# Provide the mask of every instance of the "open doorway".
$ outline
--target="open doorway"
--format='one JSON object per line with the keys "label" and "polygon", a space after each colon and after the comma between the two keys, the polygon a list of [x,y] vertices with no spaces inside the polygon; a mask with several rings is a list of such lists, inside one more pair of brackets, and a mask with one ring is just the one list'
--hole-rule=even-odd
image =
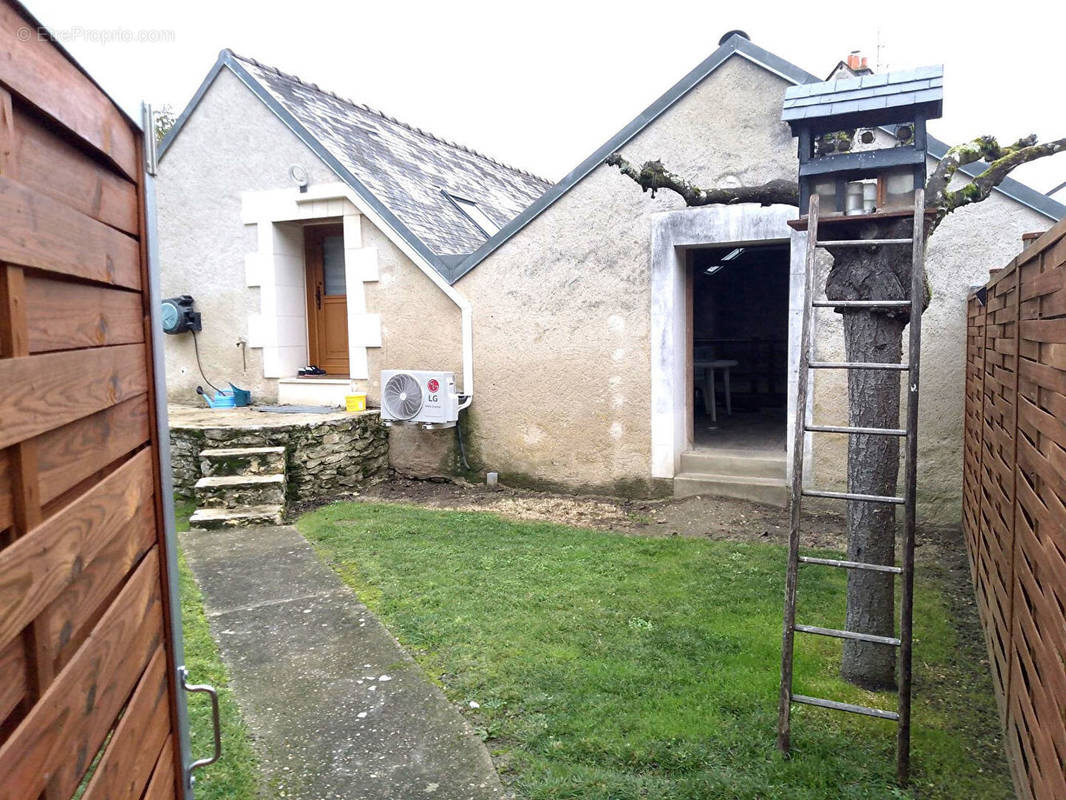
{"label": "open doorway", "polygon": [[732,246],[690,249],[689,254],[691,305],[691,379],[688,405],[692,446],[697,450],[714,449],[760,453],[784,453],[786,446],[787,373],[790,251],[788,243],[757,246]]}

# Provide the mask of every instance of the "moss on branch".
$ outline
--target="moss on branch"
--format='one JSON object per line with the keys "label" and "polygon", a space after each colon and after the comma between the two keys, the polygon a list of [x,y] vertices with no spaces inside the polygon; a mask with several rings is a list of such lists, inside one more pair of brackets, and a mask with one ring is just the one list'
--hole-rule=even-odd
{"label": "moss on branch", "polygon": [[[1039,144],[1036,135],[1029,135],[1008,146],[1001,146],[993,136],[981,136],[971,141],[950,148],[941,160],[926,184],[927,205],[937,209],[937,213],[928,229],[927,234],[931,234],[945,217],[956,209],[982,201],[1018,166],[1066,150],[1066,138]],[[961,167],[983,161],[989,165],[980,173],[958,189],[952,190],[948,186]]]}

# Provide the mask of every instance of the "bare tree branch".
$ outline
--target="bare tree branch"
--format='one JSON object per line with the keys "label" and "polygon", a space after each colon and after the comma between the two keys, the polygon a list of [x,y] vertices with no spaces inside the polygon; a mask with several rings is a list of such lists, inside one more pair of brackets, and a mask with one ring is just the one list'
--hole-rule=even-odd
{"label": "bare tree branch", "polygon": [[[947,215],[958,208],[982,201],[1017,167],[1034,160],[1066,151],[1066,138],[1039,144],[1034,134],[1003,147],[993,136],[981,136],[971,141],[954,146],[947,151],[926,183],[926,205],[938,212],[926,229],[926,237],[931,235]],[[658,190],[667,189],[680,195],[688,206],[700,206],[718,204],[756,203],[764,206],[778,203],[798,206],[798,184],[789,181],[775,180],[759,186],[703,189],[666,169],[659,160],[647,161],[637,167],[630,163],[618,152],[605,159],[605,164],[616,167],[654,197]],[[957,190],[947,188],[960,168],[979,161],[989,162],[988,168]]]}
{"label": "bare tree branch", "polygon": [[960,167],[982,160],[992,162],[1008,154],[1035,144],[1037,140],[1036,134],[1024,138],[1006,148],[1001,147],[993,136],[980,136],[973,140],[953,146],[947,151],[926,183],[926,198],[928,206],[940,206],[944,201],[948,185]]}
{"label": "bare tree branch", "polygon": [[646,161],[637,169],[619,153],[614,153],[605,160],[605,164],[617,167],[621,173],[632,179],[646,191],[651,191],[653,198],[659,189],[667,189],[680,195],[689,207],[717,204],[757,203],[761,205],[784,204],[799,206],[798,184],[783,180],[775,180],[759,186],[745,187],[702,189],[664,168],[660,160]]}
{"label": "bare tree branch", "polygon": [[[1037,145],[1035,135],[1021,140],[1008,148],[999,148],[992,137],[985,137],[949,150],[927,185],[927,189],[934,179],[938,179],[938,183],[932,187],[938,192],[937,198],[930,198],[928,205],[937,207],[937,214],[930,226],[929,235],[947,215],[958,208],[982,201],[1018,166],[1048,156],[1066,151],[1066,138]],[[938,175],[953,150],[968,148],[982,140],[989,142],[980,155],[961,163],[972,163],[978,160],[991,161],[987,168],[958,190],[949,190],[946,185],[940,185]],[[973,150],[966,150],[966,157],[972,155]],[[945,172],[955,172],[949,167]]]}

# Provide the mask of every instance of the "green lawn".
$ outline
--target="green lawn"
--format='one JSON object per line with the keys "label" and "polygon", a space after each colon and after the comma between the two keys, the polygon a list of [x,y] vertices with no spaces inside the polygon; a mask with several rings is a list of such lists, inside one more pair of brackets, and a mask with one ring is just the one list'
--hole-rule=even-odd
{"label": "green lawn", "polygon": [[[223,755],[219,762],[196,771],[196,800],[252,800],[257,797],[259,776],[248,733],[230,689],[227,670],[222,662],[217,645],[211,635],[204,612],[202,595],[183,557],[179,552],[179,574],[182,622],[186,664],[192,682],[211,684],[219,690],[222,725],[222,739]],[[200,694],[189,696],[190,739],[193,758],[201,758],[210,754],[213,746],[213,730],[208,698]],[[188,530],[188,519],[193,509],[191,504],[178,501],[176,509],[176,520],[178,531]]]}
{"label": "green lawn", "polygon": [[[774,748],[785,552],[780,546],[671,538],[641,538],[547,524],[511,522],[490,514],[432,511],[403,506],[347,503],[326,507],[302,517],[298,527],[465,712],[495,755],[502,776],[522,798],[789,798],[1007,798],[1012,795],[998,747],[995,712],[981,644],[963,636],[947,621],[953,610],[929,571],[918,574],[913,791],[903,793],[893,786],[895,723],[800,706],[793,715],[794,758],[782,760]],[[836,678],[839,641],[799,636],[796,691],[807,694],[890,708],[895,698],[862,692]],[[843,628],[843,571],[805,566],[801,584],[800,621]]]}

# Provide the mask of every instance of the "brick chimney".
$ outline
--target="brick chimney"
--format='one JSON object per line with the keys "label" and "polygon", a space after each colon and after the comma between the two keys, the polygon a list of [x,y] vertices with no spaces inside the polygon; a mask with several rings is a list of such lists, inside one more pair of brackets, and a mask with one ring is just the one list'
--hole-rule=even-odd
{"label": "brick chimney", "polygon": [[868,65],[868,59],[860,53],[861,51],[856,50],[850,52],[845,60],[840,61],[825,80],[834,80],[844,78],[851,78],[860,76],[874,74]]}

